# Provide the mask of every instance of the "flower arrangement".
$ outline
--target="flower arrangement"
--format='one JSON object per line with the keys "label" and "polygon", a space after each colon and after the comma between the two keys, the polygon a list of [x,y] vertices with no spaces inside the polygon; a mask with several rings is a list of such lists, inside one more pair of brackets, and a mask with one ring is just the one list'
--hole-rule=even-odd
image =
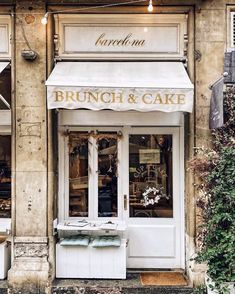
{"label": "flower arrangement", "polygon": [[169,199],[169,196],[165,195],[163,191],[163,187],[158,188],[154,187],[147,187],[143,193],[142,195],[143,197],[143,204],[145,207],[149,205],[153,205],[158,203],[159,202],[161,198]]}

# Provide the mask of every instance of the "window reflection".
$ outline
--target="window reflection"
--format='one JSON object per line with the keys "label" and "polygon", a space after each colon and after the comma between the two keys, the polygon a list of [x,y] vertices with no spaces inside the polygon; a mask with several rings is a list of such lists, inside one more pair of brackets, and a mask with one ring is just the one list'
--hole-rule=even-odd
{"label": "window reflection", "polygon": [[70,133],[69,144],[70,151],[69,156],[69,217],[88,217],[88,134],[84,133]]}
{"label": "window reflection", "polygon": [[130,213],[130,217],[167,217],[165,218],[173,217],[173,207],[172,184],[172,135],[129,135],[129,175]]}
{"label": "window reflection", "polygon": [[[0,91],[1,95],[8,104],[11,105],[11,70],[7,69],[5,69],[0,75]],[[0,99],[0,110],[7,110],[8,108],[4,102]]]}
{"label": "window reflection", "polygon": [[0,218],[10,218],[11,216],[11,136],[0,136]]}
{"label": "window reflection", "polygon": [[117,135],[109,133],[110,134],[100,134],[100,135],[97,141],[98,147],[98,208],[98,217],[113,217],[117,216],[117,189],[118,185],[117,174]]}

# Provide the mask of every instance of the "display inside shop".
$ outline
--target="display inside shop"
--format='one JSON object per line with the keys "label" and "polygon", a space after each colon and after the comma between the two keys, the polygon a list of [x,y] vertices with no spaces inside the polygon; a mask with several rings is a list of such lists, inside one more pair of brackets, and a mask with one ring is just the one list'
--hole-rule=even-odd
{"label": "display inside shop", "polygon": [[145,134],[141,135],[129,135],[129,178],[130,208],[130,217],[136,217],[173,218],[173,198],[172,175],[172,135],[166,135]]}
{"label": "display inside shop", "polygon": [[95,217],[98,213],[98,217],[117,217],[118,213],[118,194],[117,157],[118,135],[114,132],[89,133],[85,132],[71,132],[69,138],[69,217],[92,217],[92,214],[89,215],[89,198],[92,199],[93,204],[97,199],[98,201],[97,205],[98,211],[95,212]]}
{"label": "display inside shop", "polygon": [[5,136],[0,136],[0,218],[10,218],[11,216],[11,136],[7,136],[3,135]]}

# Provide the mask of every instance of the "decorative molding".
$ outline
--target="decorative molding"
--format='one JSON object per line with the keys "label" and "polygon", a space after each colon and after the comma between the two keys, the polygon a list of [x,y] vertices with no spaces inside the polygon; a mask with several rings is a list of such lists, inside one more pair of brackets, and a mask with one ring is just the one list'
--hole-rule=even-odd
{"label": "decorative molding", "polygon": [[[181,60],[184,56],[184,42],[188,43],[187,30],[187,15],[183,14],[171,15],[173,14],[160,14],[156,15],[142,14],[131,15],[123,14],[109,14],[111,15],[101,14],[97,15],[91,14],[84,15],[64,14],[54,15],[55,21],[55,33],[54,37],[55,49],[55,56],[59,59],[71,59],[75,58],[84,59],[114,59],[153,60],[164,59]],[[183,39],[186,35],[186,40]]]}
{"label": "decorative molding", "polygon": [[23,243],[18,243],[20,244],[15,244],[14,252],[14,256],[17,258],[22,257],[35,257],[40,258],[47,257],[48,255],[48,245],[46,244],[41,244],[35,243],[31,244]]}
{"label": "decorative molding", "polygon": [[59,35],[58,34],[54,34],[54,49],[55,57],[58,57],[59,55]]}

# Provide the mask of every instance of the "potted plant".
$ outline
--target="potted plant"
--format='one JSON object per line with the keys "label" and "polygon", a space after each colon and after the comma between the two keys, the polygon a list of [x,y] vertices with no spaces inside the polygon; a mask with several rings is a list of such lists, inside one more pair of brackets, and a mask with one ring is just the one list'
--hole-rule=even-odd
{"label": "potted plant", "polygon": [[213,145],[211,149],[207,148],[199,148],[195,157],[189,164],[199,179],[200,196],[197,202],[202,211],[203,224],[199,230],[198,241],[200,249],[195,260],[198,262],[206,262],[208,267],[206,281],[209,294],[222,294],[229,293],[234,294],[235,270],[235,87],[228,89],[224,98],[225,118],[225,123],[223,127],[212,132]]}

